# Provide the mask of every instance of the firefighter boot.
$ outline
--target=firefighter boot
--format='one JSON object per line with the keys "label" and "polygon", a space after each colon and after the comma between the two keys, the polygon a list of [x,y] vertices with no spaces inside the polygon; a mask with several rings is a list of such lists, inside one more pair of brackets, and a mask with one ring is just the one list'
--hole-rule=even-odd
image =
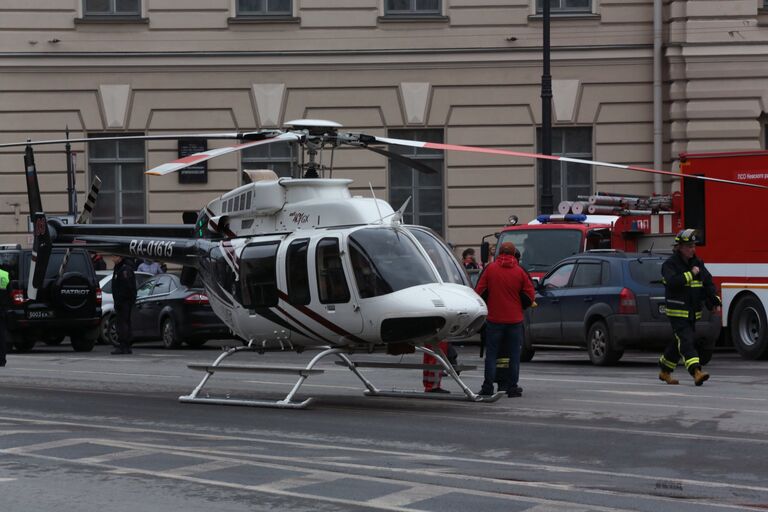
{"label": "firefighter boot", "polygon": [[679,381],[672,376],[671,372],[666,372],[668,371],[661,370],[659,374],[659,378],[660,380],[665,382],[670,385],[675,385],[679,384]]}
{"label": "firefighter boot", "polygon": [[705,381],[709,379],[709,374],[703,371],[699,365],[694,370],[693,374],[694,382],[696,386],[701,386]]}

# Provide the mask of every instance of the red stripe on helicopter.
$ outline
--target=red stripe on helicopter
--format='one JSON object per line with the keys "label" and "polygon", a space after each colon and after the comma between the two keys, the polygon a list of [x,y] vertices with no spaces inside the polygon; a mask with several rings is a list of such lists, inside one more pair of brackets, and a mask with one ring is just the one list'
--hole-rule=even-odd
{"label": "red stripe on helicopter", "polygon": [[358,343],[367,343],[366,341],[356,336],[324,318],[315,312],[305,306],[292,304],[288,300],[287,294],[280,290],[278,290],[278,294],[279,298],[297,310],[328,329],[338,334]]}
{"label": "red stripe on helicopter", "polygon": [[327,339],[313,330],[291,315],[289,313],[279,306],[276,306],[276,309],[289,319],[306,331],[310,332],[313,336],[308,335],[297,328],[294,329],[305,337],[310,338],[314,337],[326,343],[333,344],[333,342]]}

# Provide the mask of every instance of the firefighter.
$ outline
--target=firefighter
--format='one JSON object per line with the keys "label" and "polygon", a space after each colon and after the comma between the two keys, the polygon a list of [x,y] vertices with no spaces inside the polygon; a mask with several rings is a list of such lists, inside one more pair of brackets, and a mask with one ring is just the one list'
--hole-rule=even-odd
{"label": "firefighter", "polygon": [[686,368],[693,377],[696,386],[701,386],[710,376],[702,370],[695,343],[695,323],[701,316],[701,305],[703,301],[714,314],[720,314],[721,302],[716,292],[711,275],[704,266],[703,262],[696,257],[695,246],[697,239],[694,229],[684,229],[675,236],[673,255],[665,261],[662,267],[663,281],[665,285],[666,313],[672,326],[675,338],[667,347],[659,360],[660,369],[659,379],[669,384],[679,384],[678,380],[671,376],[682,355]]}

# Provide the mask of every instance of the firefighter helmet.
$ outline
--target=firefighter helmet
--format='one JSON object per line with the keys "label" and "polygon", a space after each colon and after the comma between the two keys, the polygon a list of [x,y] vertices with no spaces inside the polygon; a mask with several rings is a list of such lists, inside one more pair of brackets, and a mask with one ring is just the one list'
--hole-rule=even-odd
{"label": "firefighter helmet", "polygon": [[696,235],[696,230],[688,228],[678,232],[674,239],[675,245],[684,244],[693,244],[697,242],[698,238]]}

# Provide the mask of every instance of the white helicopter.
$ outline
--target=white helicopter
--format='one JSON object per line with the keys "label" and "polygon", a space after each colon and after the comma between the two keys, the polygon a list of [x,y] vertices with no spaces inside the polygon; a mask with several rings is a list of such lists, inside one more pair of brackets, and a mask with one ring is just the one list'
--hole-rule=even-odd
{"label": "white helicopter", "polygon": [[[287,123],[286,129],[246,133],[220,133],[193,135],[201,139],[240,139],[241,144],[195,154],[147,171],[149,175],[162,176],[217,156],[266,143],[295,142],[303,146],[307,156],[303,179],[279,178],[271,171],[245,171],[251,181],[215,199],[199,212],[195,225],[145,225],[63,224],[55,219],[46,220],[41,201],[32,145],[138,138],[145,140],[178,139],[180,135],[166,135],[54,140],[4,144],[0,147],[26,146],[25,165],[34,237],[33,262],[27,294],[33,298],[42,281],[53,244],[84,247],[92,250],[175,263],[199,273],[214,311],[247,346],[230,348],[209,365],[189,365],[207,373],[195,390],[179,399],[188,402],[305,408],[312,398],[297,403],[292,399],[308,375],[321,372],[313,367],[324,357],[334,354],[363,381],[368,395],[458,398],[474,401],[495,401],[502,395],[478,396],[468,388],[442,354],[424,346],[445,339],[471,336],[481,328],[488,313],[484,302],[468,285],[466,274],[445,243],[429,229],[401,223],[406,204],[396,211],[384,200],[351,196],[347,179],[319,178],[326,169],[317,162],[318,153],[344,145],[363,147],[402,162],[422,172],[436,172],[428,166],[370,144],[398,145],[552,159],[669,175],[680,177],[678,173],[600,162],[503,150],[402,140],[341,131],[338,123],[320,120],[298,120]],[[400,391],[381,392],[357,370],[362,365],[351,360],[348,354],[383,350],[394,355],[418,350],[430,354],[461,387],[462,397]],[[199,392],[216,371],[290,371],[299,375],[298,382],[283,400],[275,401],[201,397]],[[305,367],[293,368],[221,365],[224,359],[240,351],[293,350],[300,352],[307,348],[323,349]]]}

